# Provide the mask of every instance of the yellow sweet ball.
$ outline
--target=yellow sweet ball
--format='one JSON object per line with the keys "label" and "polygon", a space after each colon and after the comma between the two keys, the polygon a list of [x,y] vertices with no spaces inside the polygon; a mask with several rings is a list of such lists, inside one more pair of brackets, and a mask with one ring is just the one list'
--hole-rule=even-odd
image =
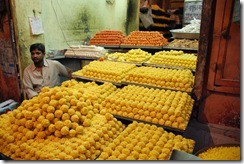
{"label": "yellow sweet ball", "polygon": [[170,120],[166,120],[164,124],[166,126],[171,127],[172,123]]}
{"label": "yellow sweet ball", "polygon": [[146,116],[145,121],[150,122],[152,121],[152,117],[148,116]]}
{"label": "yellow sweet ball", "polygon": [[41,115],[37,118],[37,122],[40,123],[41,123],[43,119],[44,119],[46,118],[42,115]]}
{"label": "yellow sweet ball", "polygon": [[93,117],[93,115],[92,114],[88,112],[88,114],[86,116],[87,119],[92,119]]}
{"label": "yellow sweet ball", "polygon": [[68,113],[70,116],[74,115],[76,110],[74,108],[70,108],[69,110],[68,108]]}
{"label": "yellow sweet ball", "polygon": [[150,121],[153,123],[158,124],[159,122],[160,121],[156,118],[154,118]]}
{"label": "yellow sweet ball", "polygon": [[91,146],[90,142],[86,141],[85,142],[84,140],[83,145],[87,150],[89,150]]}
{"label": "yellow sweet ball", "polygon": [[83,115],[87,115],[89,110],[88,109],[87,107],[84,107],[80,109],[80,113]]}
{"label": "yellow sweet ball", "polygon": [[106,152],[102,152],[99,157],[101,160],[106,160],[109,156],[110,155]]}
{"label": "yellow sweet ball", "polygon": [[105,118],[109,121],[113,119],[113,115],[110,113],[106,113],[105,116]]}
{"label": "yellow sweet ball", "polygon": [[32,113],[35,118],[38,119],[39,117],[40,115],[41,117],[41,112],[38,110],[34,110],[36,111],[32,111],[34,112]]}
{"label": "yellow sweet ball", "polygon": [[158,159],[159,160],[168,160],[168,154],[164,153],[160,153],[162,154],[159,154]]}
{"label": "yellow sweet ball", "polygon": [[83,145],[79,145],[81,146],[77,147],[78,152],[81,154],[85,154],[87,150],[85,146]]}
{"label": "yellow sweet ball", "polygon": [[126,160],[136,160],[136,158],[132,155],[130,155],[126,157]]}
{"label": "yellow sweet ball", "polygon": [[149,143],[146,144],[146,147],[150,150],[152,150],[154,146],[154,144],[153,144],[149,142]]}
{"label": "yellow sweet ball", "polygon": [[125,148],[121,145],[119,145],[114,149],[120,151],[120,152]]}
{"label": "yellow sweet ball", "polygon": [[67,100],[65,98],[61,98],[58,100],[58,104],[62,106],[63,105],[67,103]]}
{"label": "yellow sweet ball", "polygon": [[123,141],[119,144],[125,148],[128,143],[128,142],[124,140],[125,141]]}
{"label": "yellow sweet ball", "polygon": [[69,136],[72,137],[76,136],[76,130],[72,129],[69,131]]}
{"label": "yellow sweet ball", "polygon": [[143,153],[139,154],[138,160],[147,160],[148,159],[148,155],[146,154],[141,154]]}
{"label": "yellow sweet ball", "polygon": [[150,150],[148,147],[145,147],[141,149],[141,153],[145,154],[149,154]]}
{"label": "yellow sweet ball", "polygon": [[48,128],[49,131],[53,133],[53,131],[54,133],[56,129],[54,124],[50,124]]}
{"label": "yellow sweet ball", "polygon": [[100,109],[100,114],[103,115],[105,115],[107,113],[106,109],[102,109],[101,111]]}
{"label": "yellow sweet ball", "polygon": [[109,147],[105,147],[103,150],[103,152],[106,152],[110,157],[112,154],[113,150]]}
{"label": "yellow sweet ball", "polygon": [[32,119],[32,112],[27,110],[27,111],[23,113],[25,118],[28,120]]}
{"label": "yellow sweet ball", "polygon": [[46,118],[47,119],[50,121],[54,121],[53,120],[55,117],[56,116],[52,113],[47,113]]}
{"label": "yellow sweet ball", "polygon": [[62,98],[63,97],[63,93],[61,91],[57,91],[59,92],[56,92],[55,97],[56,100],[58,100]]}
{"label": "yellow sweet ball", "polygon": [[178,127],[180,129],[185,130],[186,128],[186,123],[180,123]]}
{"label": "yellow sweet ball", "polygon": [[19,120],[22,118],[24,118],[24,114],[22,112],[17,114],[16,114],[15,118]]}
{"label": "yellow sweet ball", "polygon": [[117,148],[112,152],[112,156],[115,156],[116,158],[120,155],[120,151],[118,150],[117,149]]}
{"label": "yellow sweet ball", "polygon": [[[134,145],[130,143],[126,145],[126,148],[130,151],[132,151],[134,147]],[[116,146],[116,145],[115,144],[115,146]]]}
{"label": "yellow sweet ball", "polygon": [[41,91],[42,92],[44,93],[50,91],[50,88],[47,86],[46,86],[42,88]]}
{"label": "yellow sweet ball", "polygon": [[23,110],[25,109],[21,106],[18,107],[18,108],[12,111],[13,117],[17,118],[16,117],[16,116],[19,112],[20,114],[22,110]]}
{"label": "yellow sweet ball", "polygon": [[72,126],[72,124],[71,120],[66,120],[62,122],[65,123],[63,124],[69,128],[73,127]]}
{"label": "yellow sweet ball", "polygon": [[160,121],[158,122],[160,125],[164,125],[165,124],[165,120],[162,118],[158,120]]}
{"label": "yellow sweet ball", "polygon": [[148,141],[151,143],[155,145],[157,142],[157,140],[153,138],[152,138]]}
{"label": "yellow sweet ball", "polygon": [[63,113],[67,113],[69,108],[70,107],[66,104],[68,103],[64,104],[60,107],[60,109]]}
{"label": "yellow sweet ball", "polygon": [[29,129],[32,129],[34,126],[34,124],[32,120],[27,120],[25,123],[25,127]]}
{"label": "yellow sweet ball", "polygon": [[167,148],[163,148],[161,151],[161,153],[163,153],[167,154],[168,157],[169,155],[171,151],[171,150]]}
{"label": "yellow sweet ball", "polygon": [[40,101],[41,104],[49,104],[50,100],[50,98],[48,97],[43,97]]}
{"label": "yellow sweet ball", "polygon": [[[12,127],[13,132],[17,131],[19,126],[20,125],[13,124]],[[4,135],[3,134],[2,130],[0,133],[0,136]],[[31,120],[30,119],[30,121],[31,121]]]}
{"label": "yellow sweet ball", "polygon": [[83,126],[77,126],[76,129],[75,129],[77,134],[83,134],[84,130]]}
{"label": "yellow sweet ball", "polygon": [[47,111],[48,106],[51,106],[48,104],[41,104],[41,111],[44,112],[42,111]]}
{"label": "yellow sweet ball", "polygon": [[54,113],[55,111],[55,107],[54,107],[50,105],[47,107],[47,112],[50,113]]}
{"label": "yellow sweet ball", "polygon": [[159,157],[160,152],[154,149],[150,151],[149,156],[152,157],[150,156],[155,157],[156,157],[157,160],[158,155]]}
{"label": "yellow sweet ball", "polygon": [[65,124],[61,121],[56,121],[58,122],[54,122],[56,123],[54,124],[56,129],[59,130],[61,130],[64,125]]}
{"label": "yellow sweet ball", "polygon": [[95,146],[96,142],[92,137],[88,137],[90,138],[87,138],[87,140],[90,144],[91,146]]}
{"label": "yellow sweet ball", "polygon": [[165,121],[169,120],[169,116],[166,112],[166,114],[164,114],[162,119],[166,120]]}
{"label": "yellow sweet ball", "polygon": [[69,128],[67,126],[63,126],[60,131],[63,136],[64,134],[64,136],[69,134]]}
{"label": "yellow sweet ball", "polygon": [[43,119],[41,123],[44,128],[48,127],[50,125],[50,121],[47,119]]}
{"label": "yellow sweet ball", "polygon": [[134,146],[133,150],[137,152],[140,152],[141,150],[141,146],[139,145],[135,145],[137,146]]}
{"label": "yellow sweet ball", "polygon": [[78,123],[79,121],[80,120],[78,115],[74,114],[73,114],[70,119],[71,121],[76,122]]}
{"label": "yellow sweet ball", "polygon": [[55,109],[59,103],[57,100],[53,99],[49,102],[49,105],[54,107]]}
{"label": "yellow sweet ball", "polygon": [[26,139],[32,139],[36,136],[35,135],[33,131],[29,131],[24,135],[28,138]]}
{"label": "yellow sweet ball", "polygon": [[72,106],[76,106],[78,101],[76,98],[71,98],[70,103]]}
{"label": "yellow sweet ball", "polygon": [[59,137],[57,138],[62,138],[62,135],[60,130],[57,130],[54,132],[54,136]]}
{"label": "yellow sweet ball", "polygon": [[142,115],[140,116],[140,120],[145,120],[146,116]]}
{"label": "yellow sweet ball", "polygon": [[83,123],[84,128],[85,127],[89,127],[91,124],[91,120],[89,119],[85,119]]}
{"label": "yellow sweet ball", "polygon": [[127,156],[130,154],[130,150],[126,148],[123,148],[121,152]]}
{"label": "yellow sweet ball", "polygon": [[179,127],[179,123],[177,122],[172,122],[172,125],[171,126],[175,128],[178,128]]}
{"label": "yellow sweet ball", "polygon": [[74,129],[75,129],[80,125],[78,123],[74,122],[71,123],[71,128]]}
{"label": "yellow sweet ball", "polygon": [[14,136],[7,136],[6,141],[8,142],[6,143],[10,143],[14,142],[15,139]]}
{"label": "yellow sweet ball", "polygon": [[118,155],[118,159],[121,160],[125,160],[127,156],[126,154],[121,153]]}
{"label": "yellow sweet ball", "polygon": [[38,132],[36,137],[42,139],[44,139],[46,137],[46,133],[44,131],[40,131]]}
{"label": "yellow sweet ball", "polygon": [[70,120],[70,115],[67,113],[63,113],[62,117],[62,121],[69,120]]}
{"label": "yellow sweet ball", "polygon": [[136,159],[140,158],[139,157],[139,154],[141,154],[137,151],[132,151],[130,155],[134,157]]}

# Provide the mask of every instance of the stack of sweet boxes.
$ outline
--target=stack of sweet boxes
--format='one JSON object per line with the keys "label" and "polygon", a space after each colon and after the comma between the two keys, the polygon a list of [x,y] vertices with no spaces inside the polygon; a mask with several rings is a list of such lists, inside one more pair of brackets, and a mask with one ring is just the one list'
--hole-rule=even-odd
{"label": "stack of sweet boxes", "polygon": [[13,110],[18,106],[18,102],[13,101],[15,100],[10,99],[5,101],[1,103],[0,104],[0,115],[4,113],[8,113],[6,112],[11,111]]}

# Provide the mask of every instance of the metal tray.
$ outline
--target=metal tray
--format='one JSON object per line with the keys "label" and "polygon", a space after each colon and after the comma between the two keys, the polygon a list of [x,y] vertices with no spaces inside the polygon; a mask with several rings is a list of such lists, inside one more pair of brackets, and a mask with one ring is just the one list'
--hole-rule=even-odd
{"label": "metal tray", "polygon": [[240,148],[240,144],[238,144],[232,143],[234,144],[230,143],[225,143],[227,144],[219,144],[206,147],[199,150],[193,155],[196,155],[197,156],[204,152],[205,152],[210,149],[218,147],[233,147],[233,146],[235,147],[239,146]]}
{"label": "metal tray", "polygon": [[121,48],[127,48],[134,49],[138,48],[145,49],[160,49],[161,50],[163,46],[151,46],[137,45],[125,45],[121,44],[120,47]]}
{"label": "metal tray", "polygon": [[115,118],[125,120],[132,122],[135,121],[144,123],[152,125],[156,125],[157,127],[161,127],[165,129],[166,131],[170,132],[174,132],[176,134],[184,135],[182,134],[186,131],[185,130],[176,128],[163,125],[154,123],[152,122],[145,121],[140,119],[131,118],[122,116],[116,114],[112,114]]}
{"label": "metal tray", "polygon": [[172,34],[174,38],[187,39],[199,39],[200,34],[198,33],[193,33],[179,32],[179,30],[177,29],[173,30],[170,30],[170,31]]}
{"label": "metal tray", "polygon": [[103,83],[108,82],[113,84],[117,86],[121,86],[122,84],[120,82],[116,82],[107,80],[98,79],[92,78],[81,76],[76,75],[72,75],[72,78],[84,80],[93,81]]}

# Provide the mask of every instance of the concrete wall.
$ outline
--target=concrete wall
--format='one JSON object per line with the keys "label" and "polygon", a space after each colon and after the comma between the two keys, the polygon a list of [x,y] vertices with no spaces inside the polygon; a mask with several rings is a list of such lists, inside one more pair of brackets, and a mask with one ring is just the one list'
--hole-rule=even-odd
{"label": "concrete wall", "polygon": [[[30,58],[29,48],[30,44],[37,42],[45,43],[46,47],[46,51],[51,50],[57,50],[64,49],[72,45],[78,45],[83,44],[85,39],[93,37],[96,32],[98,31],[110,29],[111,30],[121,30],[126,36],[132,31],[138,30],[139,26],[139,18],[138,14],[139,4],[139,0],[34,0],[12,0],[12,4],[16,19],[17,31],[17,36],[21,61],[21,69],[23,70],[26,66],[32,62]],[[39,35],[32,35],[28,18],[34,16],[41,17],[44,33]]]}

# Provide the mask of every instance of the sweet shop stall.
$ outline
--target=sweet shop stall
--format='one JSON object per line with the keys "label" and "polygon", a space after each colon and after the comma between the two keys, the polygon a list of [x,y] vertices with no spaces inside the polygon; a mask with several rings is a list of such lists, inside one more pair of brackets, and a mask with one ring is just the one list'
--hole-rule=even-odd
{"label": "sweet shop stall", "polygon": [[[62,8],[57,0],[58,4],[43,2],[43,5],[50,5],[59,24],[53,27],[62,29],[62,37],[66,43],[53,36],[52,39],[60,43],[56,48],[50,48],[55,45],[49,39],[46,33],[59,30],[47,29],[42,33],[30,36],[40,39],[45,35],[46,53],[46,59],[55,60],[72,69],[72,78],[61,77],[61,85],[53,87],[44,86],[38,95],[29,99],[24,94],[18,99],[10,98],[6,101],[0,103],[0,160],[117,160],[126,161],[140,160],[149,161],[181,161],[185,160],[204,161],[218,160],[229,161],[241,161],[240,128],[240,81],[238,74],[229,73],[237,68],[232,66],[240,57],[239,46],[240,22],[238,18],[238,2],[234,0],[217,1],[213,2],[209,0],[183,1],[157,0],[141,1],[136,2],[129,2],[124,6],[129,11],[133,11],[131,7],[137,7],[136,16],[128,15],[124,16],[135,20],[136,28],[132,28],[133,25],[128,23],[125,30],[112,23],[115,28],[110,28],[109,20],[104,28],[93,27],[87,19],[95,18],[93,22],[98,23],[99,14],[97,18],[88,11],[79,13],[80,24],[71,24],[75,31],[68,31],[68,16],[59,17]],[[100,4],[105,8],[115,9],[122,1],[110,0]],[[143,15],[149,11],[153,23],[146,27],[140,11]],[[83,30],[83,42],[76,40],[78,34],[74,35],[71,42],[71,32],[75,33],[79,28]],[[41,16],[45,26],[45,13],[33,11],[36,17]],[[176,21],[172,15],[176,11],[182,11],[182,17],[177,17]],[[18,37],[16,45],[22,45],[26,51],[24,40]],[[19,3],[15,0],[13,4],[5,3],[10,9]],[[79,2],[80,6],[89,8],[92,4]],[[24,58],[20,56],[22,51],[17,48],[17,57]],[[228,29],[224,35],[222,31],[227,25]],[[15,31],[17,36],[21,35],[16,27]],[[224,15],[230,17],[228,21],[224,19]],[[229,50],[235,48],[235,55]],[[22,80],[21,70],[18,79]],[[15,22],[19,28],[24,26]],[[219,32],[225,36],[219,37]],[[236,56],[231,58],[230,53]],[[20,93],[22,83],[19,87]],[[12,11],[13,16],[16,11]]]}

